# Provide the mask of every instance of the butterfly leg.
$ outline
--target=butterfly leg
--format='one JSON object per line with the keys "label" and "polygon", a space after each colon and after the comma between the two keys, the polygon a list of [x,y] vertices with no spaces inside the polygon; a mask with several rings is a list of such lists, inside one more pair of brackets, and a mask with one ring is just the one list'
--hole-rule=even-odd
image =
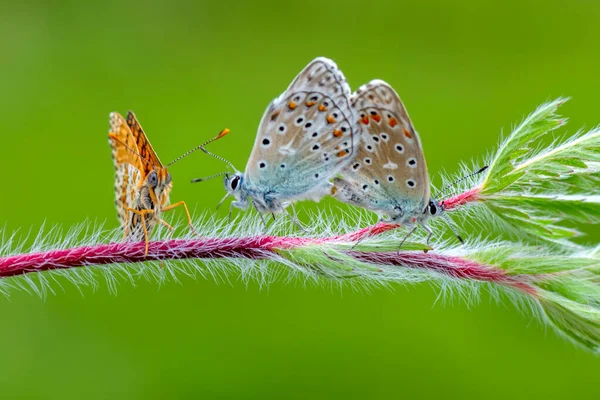
{"label": "butterfly leg", "polygon": [[233,206],[233,201],[230,205],[229,209],[228,218],[228,223],[231,223],[232,218]]}
{"label": "butterfly leg", "polygon": [[[167,238],[171,239],[173,235],[174,231],[174,228],[169,224],[165,221],[161,219],[159,219],[158,222],[167,228],[169,231]],[[161,264],[162,266],[162,261]]]}
{"label": "butterfly leg", "polygon": [[197,236],[200,236],[195,229],[192,222],[191,215],[187,206],[185,202],[184,201],[180,201],[180,202],[173,204],[163,208],[163,212],[171,210],[180,206],[184,208],[188,220],[188,224],[193,234]]}
{"label": "butterfly leg", "polygon": [[397,252],[399,253],[401,249],[402,246],[408,238],[409,237],[414,233],[417,228],[417,226],[414,226],[402,240],[399,245]]}
{"label": "butterfly leg", "polygon": [[248,201],[246,200],[242,200],[240,201],[233,201],[230,205],[228,218],[228,222],[230,223],[232,218],[231,219],[233,208],[234,207],[238,208],[242,210],[246,210],[248,207]]}
{"label": "butterfly leg", "polygon": [[252,201],[252,205],[259,215],[261,219],[265,232],[266,234],[268,227],[267,222],[264,217],[263,213],[259,211],[259,209],[254,201]]}
{"label": "butterfly leg", "polygon": [[155,212],[152,210],[137,210],[129,208],[126,209],[131,212],[140,216],[142,227],[144,233],[145,243],[145,251],[144,256],[147,256],[149,252],[149,237],[145,219],[145,216],[149,214],[153,214]]}
{"label": "butterfly leg", "polygon": [[262,213],[259,212],[259,215],[261,219],[265,232],[267,232],[268,228],[267,222],[266,221]]}
{"label": "butterfly leg", "polygon": [[165,221],[161,219],[159,219],[159,223],[160,223],[164,226],[171,231],[175,230],[174,229],[172,226]]}
{"label": "butterfly leg", "polygon": [[429,247],[430,243],[430,240],[433,234],[433,232],[429,227],[422,223],[421,222],[421,226],[428,234],[426,241],[426,243]]}
{"label": "butterfly leg", "polygon": [[216,206],[217,211],[218,210],[224,202],[230,195],[228,194],[224,196],[219,202]]}
{"label": "butterfly leg", "polygon": [[[433,234],[433,231],[427,226],[423,223],[420,224],[420,225],[428,234],[426,241],[427,246],[431,247],[430,244],[430,240]],[[424,250],[425,253],[429,252],[427,251],[429,250]]]}

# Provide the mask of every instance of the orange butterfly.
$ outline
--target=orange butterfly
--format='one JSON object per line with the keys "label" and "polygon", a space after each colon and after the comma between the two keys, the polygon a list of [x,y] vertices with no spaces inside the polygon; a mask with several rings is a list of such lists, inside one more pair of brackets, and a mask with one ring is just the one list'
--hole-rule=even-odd
{"label": "orange butterfly", "polygon": [[[196,150],[192,150],[165,167],[158,158],[133,112],[128,112],[126,121],[119,113],[113,112],[110,116],[110,123],[109,142],[111,146],[116,173],[115,192],[116,198],[115,202],[120,222],[124,230],[124,240],[140,241],[143,237],[146,243],[144,255],[148,255],[149,245],[148,233],[159,223],[172,230],[171,226],[161,218],[162,212],[168,211],[180,206],[185,210],[190,228],[194,234],[198,235],[193,227],[191,217],[186,203],[182,201],[171,205],[169,203],[169,195],[172,188],[172,179],[167,167]],[[221,135],[227,134],[228,130],[224,130]]]}

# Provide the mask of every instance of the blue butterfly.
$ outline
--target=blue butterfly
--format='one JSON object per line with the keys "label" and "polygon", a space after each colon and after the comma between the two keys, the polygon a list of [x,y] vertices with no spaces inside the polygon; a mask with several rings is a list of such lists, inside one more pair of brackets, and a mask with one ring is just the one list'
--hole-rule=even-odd
{"label": "blue butterfly", "polygon": [[[350,162],[356,150],[360,137],[359,127],[355,124],[356,117],[350,105],[350,89],[344,76],[333,61],[325,58],[317,58],[307,65],[294,80],[285,92],[270,103],[262,118],[253,149],[244,172],[224,173],[194,180],[196,182],[223,175],[225,187],[228,193],[222,201],[231,196],[235,198],[230,207],[230,216],[233,207],[246,209],[251,205],[261,214],[287,212],[286,207],[299,200],[309,199],[317,201],[330,193],[332,186],[330,179],[342,168]],[[231,163],[203,149],[207,153],[227,163],[235,170]]]}
{"label": "blue butterfly", "polygon": [[[434,216],[443,216],[445,211],[444,203],[431,198],[429,176],[420,139],[399,96],[389,84],[380,80],[374,80],[355,91],[351,98],[351,106],[357,114],[356,124],[363,126],[361,142],[355,157],[350,164],[341,171],[342,178],[334,178],[333,196],[344,202],[376,212],[382,216],[381,220],[385,222],[396,223],[413,227],[403,241],[419,226],[428,232],[427,243],[433,233],[426,225],[427,220]],[[486,167],[475,173],[481,173]],[[461,243],[462,238],[456,234]]]}

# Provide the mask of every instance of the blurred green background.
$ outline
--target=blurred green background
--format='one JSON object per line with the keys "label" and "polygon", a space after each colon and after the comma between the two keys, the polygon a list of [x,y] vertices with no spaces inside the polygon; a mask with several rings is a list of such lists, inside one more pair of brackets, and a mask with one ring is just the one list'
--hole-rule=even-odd
{"label": "blurred green background", "polygon": [[[166,162],[228,126],[233,133],[212,147],[243,169],[260,118],[270,100],[281,93],[302,67],[317,55],[335,59],[354,89],[373,78],[385,79],[399,91],[422,137],[430,172],[455,170],[460,161],[478,157],[493,149],[503,128],[505,132],[543,101],[562,95],[574,97],[561,111],[570,117],[569,131],[599,124],[600,3],[589,1],[429,1],[425,2],[381,1],[274,2],[264,1],[159,2],[137,1],[82,2],[48,0],[0,3],[0,155],[5,171],[0,206],[0,221],[9,230],[36,231],[44,221],[69,227],[90,217],[117,226],[113,202],[113,169],[106,137],[109,111],[135,110],[159,155]],[[362,291],[276,282],[266,289],[234,279],[227,284],[181,277],[179,283],[122,283],[115,297],[101,281],[98,289],[54,285],[56,293],[46,299],[16,291],[1,300],[0,398],[22,399],[110,399],[281,398],[305,399],[364,398],[600,398],[600,359],[570,345],[510,305],[498,305],[485,296],[481,304],[469,307],[463,300],[434,304],[438,292],[426,285]],[[188,179],[224,170],[221,164],[198,153],[174,166],[174,201],[183,199],[200,210],[213,207],[224,194],[219,180],[191,186]]]}

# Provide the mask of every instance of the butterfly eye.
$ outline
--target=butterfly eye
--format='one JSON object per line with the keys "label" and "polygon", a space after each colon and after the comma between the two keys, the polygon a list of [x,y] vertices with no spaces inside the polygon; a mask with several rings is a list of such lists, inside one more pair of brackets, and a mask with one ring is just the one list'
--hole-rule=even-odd
{"label": "butterfly eye", "polygon": [[434,202],[430,202],[429,207],[429,211],[430,215],[435,215],[437,212],[437,208]]}
{"label": "butterfly eye", "polygon": [[165,179],[165,184],[168,185],[171,183],[172,179],[171,174],[169,173],[167,173],[166,180]]}
{"label": "butterfly eye", "polygon": [[238,176],[235,176],[231,182],[231,189],[234,190],[238,187],[240,179],[242,179]]}
{"label": "butterfly eye", "polygon": [[149,185],[153,188],[157,186],[158,182],[158,176],[156,172],[157,171],[152,171],[148,176],[147,181]]}

